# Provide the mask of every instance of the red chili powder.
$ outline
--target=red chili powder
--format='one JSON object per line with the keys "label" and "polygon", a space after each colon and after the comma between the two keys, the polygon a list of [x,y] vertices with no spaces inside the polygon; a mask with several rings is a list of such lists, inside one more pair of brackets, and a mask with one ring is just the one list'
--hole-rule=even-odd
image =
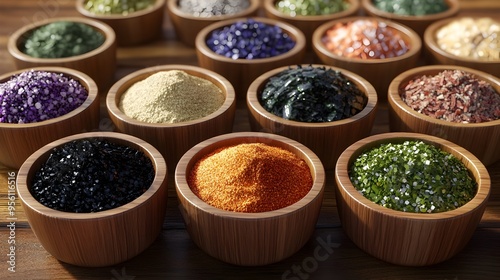
{"label": "red chili powder", "polygon": [[188,183],[192,191],[201,199],[210,205],[228,211],[255,213],[276,210],[290,205],[298,201],[308,193],[312,186],[312,176],[309,168],[305,161],[291,152],[281,148],[261,143],[247,143],[221,148],[205,156],[195,164],[188,177]]}

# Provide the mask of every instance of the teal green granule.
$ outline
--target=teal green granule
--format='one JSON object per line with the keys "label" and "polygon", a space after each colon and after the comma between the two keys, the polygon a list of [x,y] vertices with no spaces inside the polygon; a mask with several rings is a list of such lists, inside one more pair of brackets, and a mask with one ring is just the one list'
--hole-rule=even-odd
{"label": "teal green granule", "polygon": [[471,176],[469,171],[463,163],[453,155],[434,146],[420,141],[406,141],[398,144],[394,143],[383,144],[360,154],[350,167],[349,173],[350,179],[357,190],[370,200],[385,207],[405,212],[426,213],[434,213],[452,210],[462,206],[471,200],[477,192],[477,183]]}
{"label": "teal green granule", "polygon": [[346,10],[350,5],[344,0],[281,0],[277,1],[275,5],[278,11],[291,16],[304,16],[327,15],[332,14]]}
{"label": "teal green granule", "polygon": [[391,13],[400,15],[413,16],[420,16],[433,14],[440,13],[445,11],[449,8],[445,0],[373,0],[374,6],[383,11]]}

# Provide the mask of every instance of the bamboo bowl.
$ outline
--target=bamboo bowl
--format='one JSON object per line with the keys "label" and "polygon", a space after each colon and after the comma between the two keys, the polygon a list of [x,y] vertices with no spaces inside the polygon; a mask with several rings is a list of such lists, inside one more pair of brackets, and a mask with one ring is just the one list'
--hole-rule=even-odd
{"label": "bamboo bowl", "polygon": [[[21,69],[37,67],[53,66],[71,68],[82,72],[88,75],[94,80],[101,91],[106,89],[113,83],[116,66],[116,38],[115,33],[111,27],[104,23],[79,17],[59,17],[55,18],[51,18],[26,25],[16,31],[8,38],[7,49],[14,62],[16,68]],[[89,52],[75,56],[63,58],[38,58],[30,56],[21,51],[21,47],[32,32],[38,28],[51,23],[60,21],[68,21],[86,24],[90,26],[105,36],[105,40],[103,44],[97,48]]]}
{"label": "bamboo bowl", "polygon": [[410,81],[417,77],[424,75],[435,75],[445,70],[461,70],[473,74],[478,78],[487,82],[500,94],[500,79],[484,72],[464,67],[452,65],[433,65],[419,67],[402,73],[394,79],[390,85],[388,94],[390,123],[390,130],[395,131],[412,132],[432,135],[449,140],[465,148],[481,160],[484,165],[488,166],[500,160],[500,120],[478,123],[455,123],[444,120],[435,119],[412,109],[401,99],[400,93],[400,89],[405,87]]}
{"label": "bamboo bowl", "polygon": [[[211,256],[228,263],[244,266],[258,266],[278,262],[294,254],[308,241],[314,230],[321,206],[325,181],[325,175],[321,162],[311,150],[296,141],[281,136],[263,133],[240,132],[218,136],[201,142],[188,151],[181,159],[175,171],[175,181],[177,194],[180,202],[180,210],[191,238],[202,250]],[[283,148],[296,154],[305,161],[310,167],[314,185],[306,196],[297,202],[287,207],[272,211],[256,213],[247,213],[227,211],[216,208],[203,201],[194,194],[187,183],[187,176],[197,161],[205,155],[218,148],[243,143],[262,143]]]}
{"label": "bamboo bowl", "polygon": [[[60,139],[48,144],[32,154],[20,168],[17,178],[17,189],[26,215],[31,228],[42,246],[57,259],[63,262],[79,266],[90,267],[100,267],[114,265],[125,261],[139,254],[151,245],[161,231],[166,210],[167,192],[167,169],[164,159],[154,147],[138,138],[113,132],[94,132],[74,135]],[[54,148],[74,140],[101,137],[115,143],[126,145],[144,152],[151,160],[155,169],[155,178],[149,189],[143,194],[131,202],[116,208],[94,213],[72,213],[55,210],[47,207],[38,202],[30,193],[31,183],[35,173],[47,159]]]}
{"label": "bamboo bowl", "polygon": [[[489,61],[457,56],[443,50],[437,43],[436,33],[443,27],[455,20],[459,20],[465,16],[460,17],[455,17],[438,21],[430,25],[425,32],[423,41],[429,64],[448,65],[454,65],[466,67],[489,73],[497,77],[500,77],[500,60],[489,60]],[[470,17],[473,18],[480,18],[478,17]]]}
{"label": "bamboo bowl", "polygon": [[125,15],[102,15],[92,13],[85,8],[85,4],[88,0],[76,0],[76,9],[78,13],[87,18],[99,21],[105,23],[110,26],[116,34],[116,38],[118,46],[134,46],[150,42],[161,37],[163,21],[165,10],[165,0],[156,0],[152,7]]}
{"label": "bamboo bowl", "polygon": [[0,76],[0,83],[6,82],[13,76],[29,70],[45,71],[57,73],[62,73],[80,82],[88,90],[88,96],[84,103],[72,111],[64,115],[51,119],[39,122],[22,124],[6,123],[0,123],[0,162],[5,165],[12,168],[18,169],[31,154],[43,146],[55,140],[69,135],[97,129],[99,125],[99,109],[100,105],[98,95],[97,85],[89,76],[81,72],[71,69],[60,67],[34,67],[36,68],[17,70]]}
{"label": "bamboo bowl", "polygon": [[[136,71],[126,76],[114,84],[109,91],[106,100],[106,105],[110,118],[118,131],[124,133],[132,135],[143,139],[157,148],[166,159],[169,168],[174,169],[178,161],[185,152],[198,143],[206,139],[222,134],[228,133],[232,131],[236,108],[234,88],[229,81],[220,75],[211,71],[196,66],[182,65],[160,65],[146,68]],[[118,105],[122,96],[130,86],[158,72],[170,70],[182,70],[191,75],[206,79],[210,81],[220,88],[225,95],[225,101],[221,107],[216,111],[209,115],[199,119],[177,123],[148,123],[137,120],[126,115],[119,109]]]}
{"label": "bamboo bowl", "polygon": [[178,0],[167,0],[167,12],[173,25],[176,35],[180,41],[190,47],[195,47],[195,40],[198,33],[207,26],[213,23],[234,18],[245,17],[250,17],[257,16],[260,6],[260,0],[250,0],[250,6],[246,9],[238,13],[217,16],[205,17],[201,17],[183,12],[179,7]]}
{"label": "bamboo bowl", "polygon": [[373,4],[373,0],[361,0],[361,5],[366,14],[370,16],[378,17],[397,22],[409,27],[413,30],[423,39],[426,28],[433,23],[440,20],[453,17],[457,15],[460,9],[460,0],[446,0],[446,4],[448,5],[448,9],[440,13],[432,14],[428,15],[416,16],[400,15],[384,11],[379,9]]}
{"label": "bamboo bowl", "polygon": [[237,100],[245,100],[246,91],[255,78],[265,72],[281,66],[300,64],[305,56],[305,36],[299,29],[287,23],[268,18],[256,17],[254,20],[270,25],[278,26],[296,42],[295,46],[288,52],[273,57],[256,59],[239,59],[235,60],[215,53],[206,45],[206,39],[214,31],[231,25],[237,22],[245,19],[239,18],[222,21],[211,24],[200,31],[197,36],[195,42],[197,55],[199,66],[216,72],[228,79],[235,88]]}
{"label": "bamboo bowl", "polygon": [[267,72],[257,78],[250,86],[247,95],[247,105],[249,113],[249,119],[252,131],[273,133],[293,139],[303,144],[312,150],[321,160],[326,170],[334,168],[339,155],[350,145],[358,140],[370,135],[375,118],[378,98],[375,90],[368,81],[356,74],[346,70],[325,65],[313,64],[314,67],[323,67],[333,69],[341,72],[359,88],[365,95],[368,99],[367,103],[364,109],[354,116],[346,119],[331,122],[317,123],[310,123],[288,120],[268,112],[260,103],[260,97],[265,86],[269,79],[292,66],[281,67]]}
{"label": "bamboo bowl", "polygon": [[[484,212],[490,192],[490,178],[486,168],[474,155],[456,144],[440,138],[423,134],[409,133],[384,133],[368,137],[355,143],[345,150],[340,157],[337,164],[335,173],[337,202],[343,229],[352,241],[360,248],[369,254],[384,261],[395,264],[409,266],[423,266],[436,264],[451,258],[457,254],[465,247],[472,236]],[[458,158],[467,166],[478,185],[478,191],[475,197],[469,202],[461,207],[451,211],[436,213],[409,213],[386,208],[371,201],[356,190],[349,179],[348,170],[355,159],[364,151],[384,143],[400,143],[405,140],[421,140],[452,154]]]}
{"label": "bamboo bowl", "polygon": [[347,23],[361,19],[375,19],[370,17],[348,17],[327,22],[317,28],[313,34],[313,49],[319,60],[324,64],[346,69],[359,75],[364,78],[373,85],[378,95],[379,101],[385,101],[387,98],[387,90],[391,80],[400,73],[417,65],[420,55],[422,44],[420,37],[414,31],[407,27],[398,23],[386,20],[380,18],[376,18],[379,22],[383,22],[398,32],[402,37],[411,46],[408,52],[398,57],[381,59],[370,59],[352,58],[336,55],[327,49],[322,40],[328,30],[338,23]]}
{"label": "bamboo bowl", "polygon": [[326,15],[312,15],[308,16],[300,15],[293,16],[280,12],[274,5],[280,0],[264,0],[263,6],[266,17],[286,22],[296,27],[303,32],[306,38],[306,47],[308,50],[312,50],[312,35],[317,28],[324,23],[335,19],[347,17],[354,16],[358,13],[360,6],[359,0],[345,0],[345,2],[349,3],[349,7],[346,10],[332,14]]}

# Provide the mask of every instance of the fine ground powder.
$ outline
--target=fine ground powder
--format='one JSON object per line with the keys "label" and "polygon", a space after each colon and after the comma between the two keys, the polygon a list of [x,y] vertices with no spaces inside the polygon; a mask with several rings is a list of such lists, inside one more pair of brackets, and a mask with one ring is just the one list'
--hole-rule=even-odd
{"label": "fine ground powder", "polygon": [[119,105],[119,109],[126,115],[137,120],[149,123],[175,123],[188,121],[198,119],[206,116],[214,112],[221,107],[224,102],[225,97],[220,88],[211,82],[205,79],[191,75],[181,70],[170,70],[156,73],[143,80],[132,85],[122,96]]}

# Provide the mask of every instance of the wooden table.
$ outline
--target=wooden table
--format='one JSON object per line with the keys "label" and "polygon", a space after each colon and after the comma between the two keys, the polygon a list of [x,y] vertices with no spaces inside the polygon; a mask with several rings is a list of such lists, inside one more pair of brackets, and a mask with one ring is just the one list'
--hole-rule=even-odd
{"label": "wooden table", "polygon": [[[251,279],[454,279],[500,279],[500,161],[488,168],[492,181],[492,194],[485,213],[474,235],[464,250],[452,259],[437,265],[419,268],[398,266],[386,263],[368,255],[354,245],[344,233],[337,213],[332,172],[327,173],[327,184],[324,202],[314,235],[302,249],[290,258],[275,264],[261,267],[239,267],[220,262],[201,251],[190,239],[180,214],[171,173],[169,184],[169,197],[164,229],[153,245],[141,254],[129,261],[111,267],[97,268],[83,268],[59,262],[42,247],[31,230],[17,198],[15,212],[15,272],[8,272],[7,255],[9,251],[8,238],[12,231],[6,226],[10,223],[7,202],[7,179],[10,172],[18,172],[0,165],[0,278],[10,277],[18,279],[52,279],[75,278],[131,279],[152,278],[179,279],[228,279],[232,278]],[[48,17],[78,16],[72,0],[1,0],[0,5],[0,74],[15,70],[6,48],[8,38],[15,30],[28,23]],[[197,65],[195,50],[177,42],[168,17],[165,17],[162,40],[147,45],[131,48],[119,48],[118,53],[118,69],[116,73],[116,80],[138,69],[158,64],[182,64]],[[500,13],[500,0],[461,0],[462,8],[461,14],[484,14],[498,17]],[[381,104],[372,134],[388,132],[387,104]],[[234,131],[250,131],[245,106],[240,103],[235,121]],[[314,260],[315,249],[326,242],[332,243],[327,260]],[[114,129],[107,118],[103,103],[101,130]],[[305,63],[313,62],[310,53]]]}

